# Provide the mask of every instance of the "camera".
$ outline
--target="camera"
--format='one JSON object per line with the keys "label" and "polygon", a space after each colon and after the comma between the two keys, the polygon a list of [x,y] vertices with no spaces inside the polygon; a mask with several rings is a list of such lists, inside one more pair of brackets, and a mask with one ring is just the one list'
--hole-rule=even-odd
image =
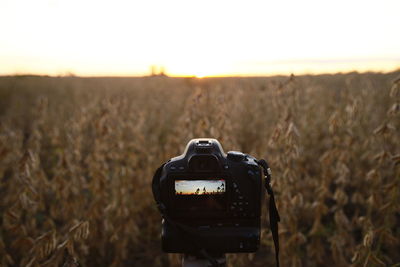
{"label": "camera", "polygon": [[225,154],[220,143],[215,139],[193,139],[187,145],[183,154],[169,160],[158,169],[153,179],[152,189],[156,201],[164,219],[162,223],[162,248],[165,253],[196,253],[201,249],[211,253],[225,253],[256,252],[260,245],[261,219],[261,200],[264,196],[262,167],[257,159],[241,152],[231,151]]}

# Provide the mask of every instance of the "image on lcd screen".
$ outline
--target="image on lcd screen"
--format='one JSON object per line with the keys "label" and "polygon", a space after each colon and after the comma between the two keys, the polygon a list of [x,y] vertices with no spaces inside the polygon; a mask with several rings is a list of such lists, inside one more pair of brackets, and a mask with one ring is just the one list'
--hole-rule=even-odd
{"label": "image on lcd screen", "polygon": [[217,195],[225,193],[225,180],[220,179],[218,180],[175,180],[175,194],[178,195]]}

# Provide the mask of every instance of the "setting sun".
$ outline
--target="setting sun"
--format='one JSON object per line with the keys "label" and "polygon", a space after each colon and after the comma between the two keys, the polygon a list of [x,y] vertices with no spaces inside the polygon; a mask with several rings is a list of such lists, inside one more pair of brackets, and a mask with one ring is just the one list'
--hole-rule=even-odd
{"label": "setting sun", "polygon": [[400,1],[338,1],[327,3],[315,0],[299,1],[183,1],[90,1],[41,0],[37,1],[17,0],[7,0],[0,3],[0,21],[2,28],[0,39],[0,74],[12,74],[25,73],[57,75],[67,73],[98,76],[107,75],[148,75],[150,65],[164,66],[167,75],[186,76],[260,75],[282,73],[312,73],[359,70],[391,70],[400,67],[400,36],[396,33],[400,27],[397,13],[400,8]]}

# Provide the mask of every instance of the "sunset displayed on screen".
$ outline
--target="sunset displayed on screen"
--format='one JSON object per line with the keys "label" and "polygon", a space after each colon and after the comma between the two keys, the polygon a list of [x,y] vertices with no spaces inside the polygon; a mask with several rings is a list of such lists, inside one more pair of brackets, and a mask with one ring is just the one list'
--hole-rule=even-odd
{"label": "sunset displayed on screen", "polygon": [[175,191],[176,195],[212,195],[221,194],[225,193],[225,180],[222,179],[218,180],[175,180]]}

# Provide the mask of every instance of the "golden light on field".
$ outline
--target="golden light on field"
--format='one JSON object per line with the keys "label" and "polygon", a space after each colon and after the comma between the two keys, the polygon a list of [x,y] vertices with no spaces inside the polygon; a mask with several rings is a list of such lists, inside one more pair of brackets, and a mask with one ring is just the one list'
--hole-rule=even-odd
{"label": "golden light on field", "polygon": [[397,13],[400,8],[400,2],[395,0],[373,1],[336,1],[328,3],[316,0],[298,1],[139,1],[116,1],[40,0],[36,1],[20,0],[5,0],[0,3],[0,23],[2,30],[0,37],[0,74],[28,73],[45,74],[64,74],[70,72],[80,75],[139,75],[148,74],[150,65],[164,66],[168,75],[196,76],[285,74],[290,73],[350,71],[355,70],[391,70],[400,66],[400,37],[397,33],[400,26]]}

